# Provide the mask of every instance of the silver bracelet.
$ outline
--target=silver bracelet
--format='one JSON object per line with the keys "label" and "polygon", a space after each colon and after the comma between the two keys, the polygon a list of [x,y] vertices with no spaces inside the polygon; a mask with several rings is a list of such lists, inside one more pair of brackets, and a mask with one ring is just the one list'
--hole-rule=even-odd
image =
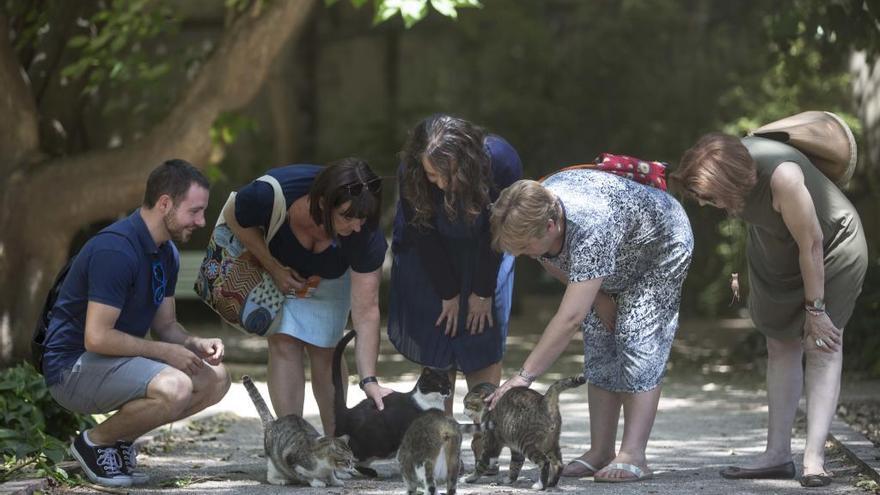
{"label": "silver bracelet", "polygon": [[528,372],[523,368],[522,368],[518,371],[517,375],[522,378],[530,384],[534,382],[538,375],[532,374]]}

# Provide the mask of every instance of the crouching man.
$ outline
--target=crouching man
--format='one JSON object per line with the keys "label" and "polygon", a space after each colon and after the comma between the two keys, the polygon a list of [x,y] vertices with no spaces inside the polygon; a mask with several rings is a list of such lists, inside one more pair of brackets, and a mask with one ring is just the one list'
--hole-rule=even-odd
{"label": "crouching man", "polygon": [[[172,240],[186,242],[194,230],[205,225],[204,213],[209,199],[209,182],[199,170],[183,160],[169,160],[158,166],[148,177],[143,205],[131,215],[112,224],[89,240],[73,261],[51,313],[42,370],[52,397],[62,406],[72,411],[90,414],[118,411],[103,423],[78,435],[69,449],[93,483],[111,486],[127,486],[147,481],[146,475],[136,470],[135,439],[156,427],[185,418],[218,402],[231,386],[229,376],[223,364],[224,346],[220,339],[192,337],[177,321],[174,296],[179,266],[179,253]],[[153,340],[144,339],[151,329]]]}

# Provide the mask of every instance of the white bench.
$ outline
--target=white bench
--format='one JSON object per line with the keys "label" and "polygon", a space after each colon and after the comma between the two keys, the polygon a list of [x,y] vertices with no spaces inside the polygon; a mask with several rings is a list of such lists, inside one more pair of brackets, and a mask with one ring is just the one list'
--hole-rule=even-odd
{"label": "white bench", "polygon": [[205,255],[205,250],[188,250],[186,251],[180,251],[180,264],[177,283],[175,290],[175,299],[199,299],[193,288],[199,272],[200,266]]}

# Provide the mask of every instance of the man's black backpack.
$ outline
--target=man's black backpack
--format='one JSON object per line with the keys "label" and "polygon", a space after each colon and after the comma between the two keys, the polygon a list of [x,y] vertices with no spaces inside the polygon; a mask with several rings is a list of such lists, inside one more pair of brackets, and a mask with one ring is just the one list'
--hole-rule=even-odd
{"label": "man's black backpack", "polygon": [[47,295],[41,312],[38,316],[31,342],[31,357],[30,362],[35,367],[38,372],[42,373],[43,355],[45,351],[45,342],[47,331],[51,318],[51,312],[58,298],[63,283],[75,258],[73,255],[58,273]]}

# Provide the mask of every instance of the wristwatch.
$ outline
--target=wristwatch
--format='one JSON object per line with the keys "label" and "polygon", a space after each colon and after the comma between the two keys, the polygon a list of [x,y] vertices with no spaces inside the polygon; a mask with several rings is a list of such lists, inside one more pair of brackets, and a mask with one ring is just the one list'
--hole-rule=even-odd
{"label": "wristwatch", "polygon": [[805,309],[812,313],[821,313],[825,312],[825,301],[821,298],[816,298],[812,300],[807,300],[805,303]]}
{"label": "wristwatch", "polygon": [[377,383],[378,385],[378,381],[377,377],[373,376],[369,376],[364,378],[359,382],[359,387],[363,390],[368,383]]}

